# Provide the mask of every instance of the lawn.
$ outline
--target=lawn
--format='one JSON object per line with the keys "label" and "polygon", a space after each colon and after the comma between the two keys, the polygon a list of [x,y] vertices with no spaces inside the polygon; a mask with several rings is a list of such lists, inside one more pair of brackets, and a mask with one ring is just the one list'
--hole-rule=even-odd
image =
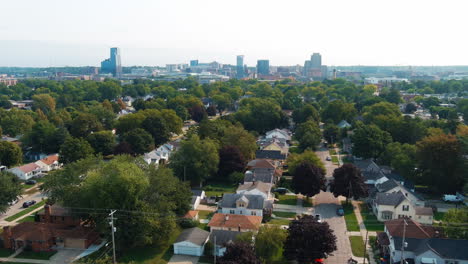
{"label": "lawn", "polygon": [[363,240],[362,236],[350,236],[349,239],[351,244],[352,250],[353,255],[356,257],[364,257],[365,251],[364,243]]}
{"label": "lawn", "polygon": [[279,195],[276,197],[280,200],[276,203],[278,204],[293,205],[297,205],[297,199],[296,195]]}
{"label": "lawn", "polygon": [[344,216],[348,232],[349,231],[360,231],[359,225],[351,203],[347,204],[344,201],[342,204],[344,211]]}
{"label": "lawn", "polygon": [[199,210],[198,213],[199,219],[207,219],[211,218],[214,213],[215,212],[203,210]]}
{"label": "lawn", "polygon": [[214,263],[214,259],[213,256],[201,256],[198,261],[198,263],[207,263],[209,264]]}
{"label": "lawn", "polygon": [[292,221],[291,220],[285,219],[272,219],[266,224],[277,225],[290,225],[288,224]]}
{"label": "lawn", "polygon": [[172,245],[180,234],[181,230],[177,229],[171,236],[167,244],[162,246],[155,246],[139,247],[131,249],[122,253],[123,256],[119,258],[118,262],[121,263],[130,263],[128,262],[143,264],[165,264],[169,261],[173,254],[173,249]]}
{"label": "lawn", "polygon": [[277,217],[289,218],[293,218],[297,215],[296,214],[295,212],[286,212],[274,211],[273,214]]}
{"label": "lawn", "polygon": [[338,164],[338,157],[336,156],[332,156],[331,159],[332,159],[332,163],[337,164]]}
{"label": "lawn", "polygon": [[434,220],[441,221],[442,221],[446,213],[442,212],[437,212],[435,213],[434,214]]}
{"label": "lawn", "polygon": [[4,248],[0,248],[0,257],[7,257],[13,254],[15,252]]}
{"label": "lawn", "polygon": [[332,155],[336,155],[337,153],[335,149],[329,149],[329,154]]}
{"label": "lawn", "polygon": [[44,260],[48,260],[54,255],[58,252],[54,251],[48,252],[41,252],[27,251],[23,251],[14,258],[33,259]]}
{"label": "lawn", "polygon": [[361,204],[360,206],[361,212],[362,217],[367,230],[370,231],[384,231],[384,225],[383,223],[378,221],[377,218],[372,211],[371,212],[365,204]]}
{"label": "lawn", "polygon": [[216,196],[221,196],[225,193],[234,193],[237,187],[237,185],[226,183],[213,182],[205,186],[203,189],[204,190],[207,197]]}
{"label": "lawn", "polygon": [[303,207],[313,207],[313,205],[312,198],[307,199],[306,196],[303,200]]}
{"label": "lawn", "polygon": [[5,220],[9,222],[11,222],[27,214],[28,214],[34,210],[41,207],[45,204],[45,202],[44,200],[39,202],[34,205],[22,210],[22,211],[16,214],[6,218]]}
{"label": "lawn", "polygon": [[18,221],[18,223],[29,222],[34,222],[35,220],[35,215],[30,215],[26,217],[21,219],[21,220]]}

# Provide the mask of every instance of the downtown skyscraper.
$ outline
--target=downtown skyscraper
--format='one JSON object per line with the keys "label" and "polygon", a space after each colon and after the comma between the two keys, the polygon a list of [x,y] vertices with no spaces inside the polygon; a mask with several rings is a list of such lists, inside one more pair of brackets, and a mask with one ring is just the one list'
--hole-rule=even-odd
{"label": "downtown skyscraper", "polygon": [[119,78],[122,76],[122,70],[120,53],[120,49],[118,47],[114,47],[110,49],[110,58],[107,59],[101,62],[101,72],[104,73],[109,73],[113,74],[114,77]]}
{"label": "downtown skyscraper", "polygon": [[241,79],[245,77],[244,62],[244,55],[239,55],[237,56],[236,67],[236,75],[237,79]]}

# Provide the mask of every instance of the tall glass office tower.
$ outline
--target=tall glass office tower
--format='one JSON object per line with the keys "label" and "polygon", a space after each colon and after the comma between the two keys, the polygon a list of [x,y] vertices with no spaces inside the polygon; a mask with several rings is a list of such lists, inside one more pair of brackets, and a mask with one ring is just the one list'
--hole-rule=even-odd
{"label": "tall glass office tower", "polygon": [[244,66],[244,55],[238,55],[237,58],[236,71],[236,75],[238,79],[241,79],[245,77]]}
{"label": "tall glass office tower", "polygon": [[257,63],[257,73],[260,75],[268,75],[270,74],[269,61],[270,60],[258,60]]}
{"label": "tall glass office tower", "polygon": [[116,47],[114,47],[110,49],[110,58],[105,60],[101,62],[101,72],[106,73],[112,73],[116,78],[120,78],[122,75],[122,70],[120,53],[120,49]]}

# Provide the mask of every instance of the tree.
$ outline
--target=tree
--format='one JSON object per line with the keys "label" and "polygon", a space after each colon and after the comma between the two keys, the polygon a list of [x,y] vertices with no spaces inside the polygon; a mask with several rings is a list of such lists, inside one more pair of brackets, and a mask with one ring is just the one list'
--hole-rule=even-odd
{"label": "tree", "polygon": [[340,167],[334,170],[333,175],[333,180],[330,185],[330,189],[336,198],[341,195],[346,197],[346,204],[349,198],[357,199],[367,197],[368,193],[367,187],[365,183],[365,180],[361,172],[357,167],[352,164],[345,164]]}
{"label": "tree", "polygon": [[405,109],[405,113],[411,114],[415,112],[417,110],[417,106],[413,103],[408,103],[407,105],[406,103]]}
{"label": "tree", "polygon": [[403,101],[399,90],[395,88],[388,89],[390,90],[385,89],[380,93],[380,97],[384,98],[387,101],[394,104],[398,104],[402,102]]}
{"label": "tree", "polygon": [[192,184],[200,185],[207,179],[213,176],[218,170],[219,159],[218,150],[218,146],[212,139],[205,139],[201,140],[197,135],[193,135],[186,140],[182,141],[179,150],[172,155],[170,165],[174,170],[175,174],[181,179],[192,181]]}
{"label": "tree", "polygon": [[54,141],[54,134],[56,133],[56,129],[54,125],[48,121],[41,121],[43,120],[37,122],[33,125],[32,129],[24,138],[23,143],[26,145],[31,147],[34,151],[45,152],[49,152],[52,146],[56,145],[58,143]]}
{"label": "tree", "polygon": [[45,114],[47,115],[53,112],[55,112],[56,104],[55,99],[53,98],[48,94],[38,94],[32,96],[33,104],[33,108],[34,110],[39,109]]}
{"label": "tree", "polygon": [[428,136],[416,144],[417,149],[416,156],[419,165],[418,168],[421,173],[421,180],[437,193],[454,193],[462,189],[465,181],[464,177],[465,173],[465,165],[462,154],[462,149],[460,143],[454,135],[448,135],[442,134],[440,135]]}
{"label": "tree", "polygon": [[242,172],[245,167],[246,161],[242,154],[237,146],[223,146],[219,151],[219,160],[220,160],[219,164],[218,175],[220,178],[224,178],[234,172]]}
{"label": "tree", "polygon": [[226,250],[223,256],[218,259],[217,263],[222,264],[234,264],[238,263],[249,264],[260,264],[262,263],[255,253],[253,246],[247,243],[243,242],[234,242],[227,245]]}
{"label": "tree", "polygon": [[332,143],[337,143],[339,140],[339,133],[340,131],[338,126],[333,124],[326,124],[323,132],[323,136],[327,142]]}
{"label": "tree", "polygon": [[295,169],[293,176],[292,182],[292,186],[296,193],[300,193],[308,197],[311,197],[317,194],[322,190],[325,191],[326,189],[325,182],[326,184],[325,176],[323,170],[307,161],[304,161],[298,165]]}
{"label": "tree", "polygon": [[288,119],[286,115],[282,112],[281,108],[278,103],[270,99],[256,98],[249,98],[241,100],[241,105],[239,111],[237,111],[235,115],[235,119],[239,121],[247,130],[251,131],[255,131],[259,133],[264,133],[275,128],[280,128],[288,126]]}
{"label": "tree", "polygon": [[98,90],[101,95],[102,99],[105,99],[112,100],[119,96],[122,92],[122,88],[117,82],[108,80],[103,82],[99,83],[98,82],[99,86]]}
{"label": "tree", "polygon": [[326,121],[329,120],[336,124],[342,120],[347,120],[345,121],[351,122],[353,118],[357,115],[357,111],[353,104],[344,102],[341,100],[335,100],[331,102],[330,102],[323,111],[322,114],[322,120]]}
{"label": "tree", "polygon": [[96,117],[96,116],[91,114],[85,113],[79,113],[72,121],[70,125],[70,133],[75,137],[87,137],[90,133],[95,132],[97,132],[103,129],[102,125]]}
{"label": "tree", "polygon": [[60,147],[59,156],[60,162],[65,163],[70,163],[82,159],[86,158],[94,154],[94,150],[90,145],[85,139],[81,138],[76,138],[69,136],[65,141]]}
{"label": "tree", "polygon": [[150,151],[154,148],[154,144],[152,136],[145,130],[141,128],[136,128],[128,132],[123,135],[123,140],[121,140],[130,144],[131,148],[135,154],[140,154],[140,155]]}
{"label": "tree", "polygon": [[377,120],[383,116],[388,117],[386,118],[396,117],[400,117],[401,115],[398,105],[387,102],[381,102],[370,106],[364,107],[363,112],[363,116],[366,123],[367,124],[376,123],[376,119]]}
{"label": "tree", "polygon": [[223,146],[227,145],[234,146],[238,147],[243,157],[247,160],[252,160],[255,156],[255,151],[257,150],[256,139],[253,135],[246,130],[239,126],[233,126],[227,128],[224,133],[220,140]]}
{"label": "tree", "polygon": [[385,149],[386,145],[392,142],[391,135],[387,132],[382,130],[374,125],[363,125],[362,123],[357,125],[357,127],[354,131],[354,135],[352,136],[353,148],[353,154],[359,157],[366,158],[378,158],[382,153]]}
{"label": "tree", "polygon": [[11,142],[5,141],[0,141],[0,164],[9,167],[22,163],[22,156],[23,156],[21,148],[16,144]]}
{"label": "tree", "polygon": [[442,223],[444,230],[445,234],[450,238],[455,239],[468,239],[468,231],[466,228],[466,223],[468,223],[468,209],[449,209],[444,216]]}
{"label": "tree", "polygon": [[299,123],[303,123],[309,120],[316,121],[314,122],[319,122],[320,120],[320,116],[317,110],[313,105],[307,104],[298,109],[295,109],[292,114],[293,121],[297,124]]}
{"label": "tree", "polygon": [[210,105],[206,110],[207,115],[210,116],[216,116],[217,112],[217,110],[215,106],[214,105]]}
{"label": "tree", "polygon": [[310,120],[298,125],[295,134],[296,139],[299,141],[299,146],[302,150],[309,149],[315,150],[320,142],[321,140],[322,134],[319,127],[317,123],[311,120]]}
{"label": "tree", "polygon": [[287,238],[284,247],[284,255],[286,259],[291,261],[295,260],[299,263],[310,263],[316,259],[320,259],[325,258],[331,253],[337,249],[336,244],[336,237],[326,222],[319,223],[313,216],[307,215],[303,215],[300,219],[292,221],[289,225]]}
{"label": "tree", "polygon": [[22,193],[22,189],[18,177],[12,173],[8,172],[0,172],[0,213],[5,213],[10,205],[8,203],[16,199]]}
{"label": "tree", "polygon": [[199,122],[206,118],[207,116],[207,114],[203,106],[197,105],[194,106],[188,110],[192,119],[197,122]]}
{"label": "tree", "polygon": [[255,251],[258,257],[265,263],[271,263],[281,260],[283,251],[284,243],[287,237],[287,232],[283,229],[277,226],[261,226],[257,235],[255,238]]}
{"label": "tree", "polygon": [[288,170],[292,176],[293,174],[294,176],[296,168],[303,162],[306,161],[311,164],[321,169],[324,175],[325,173],[325,167],[323,163],[314,151],[307,150],[300,154],[291,153],[287,158]]}
{"label": "tree", "polygon": [[383,164],[388,165],[396,171],[406,178],[415,180],[415,169],[417,165],[416,162],[416,146],[408,144],[402,144],[398,142],[394,142],[387,145],[379,160]]}
{"label": "tree", "polygon": [[171,135],[168,127],[165,120],[162,117],[158,116],[149,116],[144,120],[142,124],[142,128],[146,130],[149,134],[150,133],[153,138],[154,142],[156,146],[159,146],[169,141]]}
{"label": "tree", "polygon": [[87,138],[87,140],[96,153],[100,153],[103,155],[109,155],[113,153],[115,145],[116,145],[116,140],[115,135],[111,132],[113,131],[101,131],[94,133],[90,134]]}

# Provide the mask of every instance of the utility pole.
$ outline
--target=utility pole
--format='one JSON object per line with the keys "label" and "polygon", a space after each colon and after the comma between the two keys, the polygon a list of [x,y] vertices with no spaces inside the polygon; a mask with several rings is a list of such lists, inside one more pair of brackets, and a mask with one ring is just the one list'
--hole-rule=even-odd
{"label": "utility pole", "polygon": [[366,259],[367,251],[366,247],[367,247],[368,234],[368,230],[366,230],[366,235],[364,249],[364,264],[366,264]]}
{"label": "utility pole", "polygon": [[216,264],[216,237],[214,234],[214,255],[213,253],[214,260],[214,264]]}
{"label": "utility pole", "polygon": [[115,238],[114,233],[116,232],[116,228],[114,226],[114,219],[113,214],[117,211],[115,210],[111,210],[111,213],[109,214],[110,218],[110,222],[109,223],[111,226],[112,241],[113,251],[113,262],[114,264],[118,263],[116,261],[115,242]]}
{"label": "utility pole", "polygon": [[406,230],[407,223],[405,218],[403,218],[404,223],[403,230],[402,246],[401,249],[401,259],[400,264],[406,264],[406,261],[404,259],[405,243],[406,244],[405,240]]}

